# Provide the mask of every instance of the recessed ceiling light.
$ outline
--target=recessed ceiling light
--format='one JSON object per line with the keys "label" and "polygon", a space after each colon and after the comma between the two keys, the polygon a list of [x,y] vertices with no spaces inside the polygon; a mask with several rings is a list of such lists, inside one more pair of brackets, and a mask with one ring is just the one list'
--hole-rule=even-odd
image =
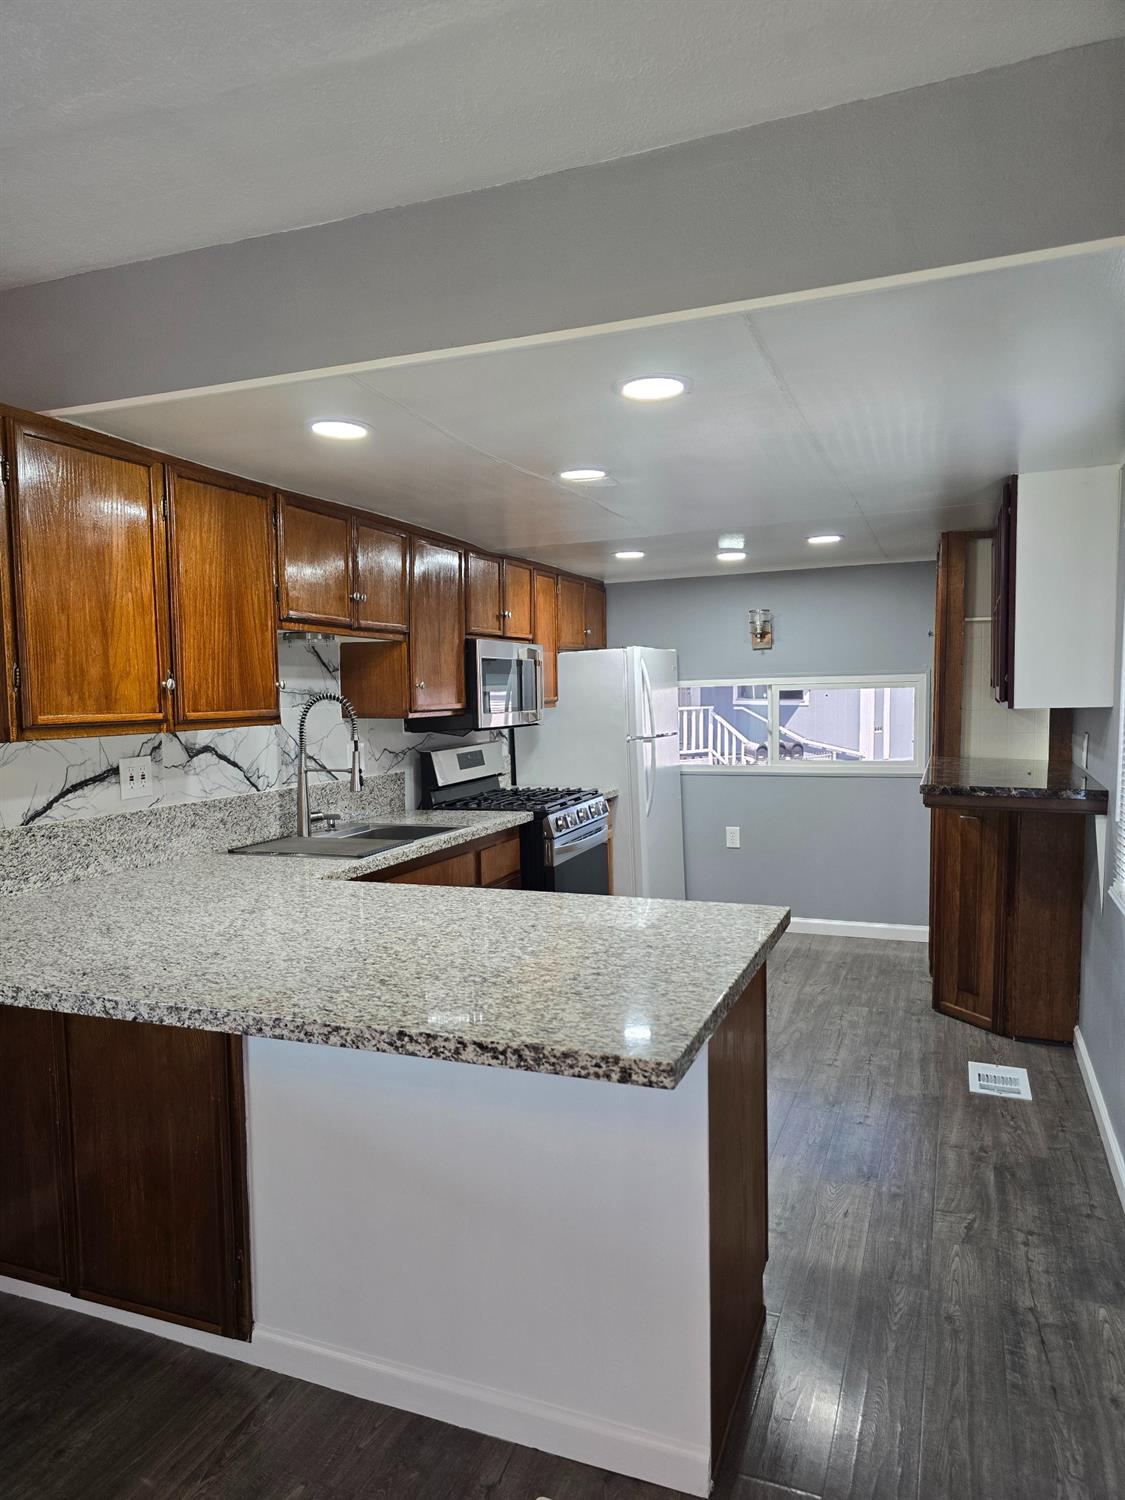
{"label": "recessed ceiling light", "polygon": [[569,482],[595,482],[606,478],[606,471],[596,467],[578,467],[559,471],[558,479]]}
{"label": "recessed ceiling light", "polygon": [[369,436],[369,429],[365,425],[350,421],[333,419],[313,421],[310,425],[312,431],[319,436],[341,440],[355,440]]}
{"label": "recessed ceiling light", "polygon": [[619,560],[636,560],[643,559],[645,555],[644,551],[634,550],[625,550],[615,552],[615,558]]}
{"label": "recessed ceiling light", "polygon": [[627,399],[643,402],[663,401],[683,394],[687,388],[687,381],[680,377],[666,374],[637,377],[624,380],[618,387],[619,393]]}
{"label": "recessed ceiling light", "polygon": [[728,563],[740,562],[745,560],[747,555],[745,551],[737,550],[725,550],[717,553],[716,557],[719,562]]}
{"label": "recessed ceiling light", "polygon": [[718,548],[722,551],[739,551],[745,549],[745,538],[743,534],[728,533],[719,535],[718,542]]}
{"label": "recessed ceiling light", "polygon": [[841,534],[818,534],[807,537],[807,543],[811,545],[829,545],[841,542],[843,538]]}

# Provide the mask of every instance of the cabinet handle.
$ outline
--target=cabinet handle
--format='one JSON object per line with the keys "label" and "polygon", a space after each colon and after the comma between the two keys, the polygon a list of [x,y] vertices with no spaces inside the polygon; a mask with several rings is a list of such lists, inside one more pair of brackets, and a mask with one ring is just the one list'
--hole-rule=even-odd
{"label": "cabinet handle", "polygon": [[286,681],[278,679],[275,685],[280,691],[284,691],[286,688]]}
{"label": "cabinet handle", "polygon": [[426,685],[424,681],[417,681],[415,685],[416,689],[424,689]]}
{"label": "cabinet handle", "polygon": [[160,687],[169,692],[175,691],[176,683],[174,677],[170,675],[163,680]]}
{"label": "cabinet handle", "polygon": [[367,593],[359,592],[353,592],[348,596],[352,602],[366,602],[368,598]]}
{"label": "cabinet handle", "polygon": [[512,619],[512,611],[508,610],[504,610],[502,613],[502,619]]}
{"label": "cabinet handle", "polygon": [[584,631],[584,635],[588,637],[593,635],[592,628],[586,628]]}

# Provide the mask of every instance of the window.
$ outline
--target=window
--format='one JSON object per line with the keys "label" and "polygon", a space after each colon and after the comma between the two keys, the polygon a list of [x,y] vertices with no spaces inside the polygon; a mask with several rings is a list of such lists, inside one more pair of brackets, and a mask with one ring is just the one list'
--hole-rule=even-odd
{"label": "window", "polygon": [[696,680],[679,683],[679,756],[682,769],[689,771],[773,773],[921,774],[925,758],[927,683],[925,674],[907,676]]}

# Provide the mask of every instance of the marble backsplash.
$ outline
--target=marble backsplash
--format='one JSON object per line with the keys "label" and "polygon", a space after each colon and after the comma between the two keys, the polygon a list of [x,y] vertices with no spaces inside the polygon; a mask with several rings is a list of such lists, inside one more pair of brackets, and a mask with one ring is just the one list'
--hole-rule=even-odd
{"label": "marble backsplash", "polygon": [[[279,673],[285,685],[281,695],[281,724],[222,730],[0,744],[0,830],[142,811],[153,807],[283,789],[294,783],[297,747],[296,736],[301,707],[312,692],[339,690],[339,645],[330,638],[279,638]],[[437,735],[421,737],[403,732],[401,721],[360,721],[368,779],[401,770],[405,776],[405,806],[416,806],[414,775],[417,749],[464,742]],[[350,731],[331,704],[315,708],[307,725],[310,757],[313,766],[347,767],[350,754]],[[121,758],[150,755],[154,764],[154,792],[146,799],[122,801],[117,768]],[[318,774],[313,783],[329,779]]]}

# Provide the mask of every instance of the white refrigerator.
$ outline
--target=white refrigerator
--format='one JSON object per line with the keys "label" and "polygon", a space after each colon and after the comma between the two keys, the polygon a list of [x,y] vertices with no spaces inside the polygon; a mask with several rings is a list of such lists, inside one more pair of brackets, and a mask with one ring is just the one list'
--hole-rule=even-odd
{"label": "white refrigerator", "polygon": [[684,899],[685,888],[678,735],[678,680],[676,651],[635,646],[595,651],[563,652],[558,655],[558,706],[545,709],[542,724],[519,731],[516,737],[516,771],[519,784],[569,786],[617,791],[613,851],[613,886],[615,894]]}

